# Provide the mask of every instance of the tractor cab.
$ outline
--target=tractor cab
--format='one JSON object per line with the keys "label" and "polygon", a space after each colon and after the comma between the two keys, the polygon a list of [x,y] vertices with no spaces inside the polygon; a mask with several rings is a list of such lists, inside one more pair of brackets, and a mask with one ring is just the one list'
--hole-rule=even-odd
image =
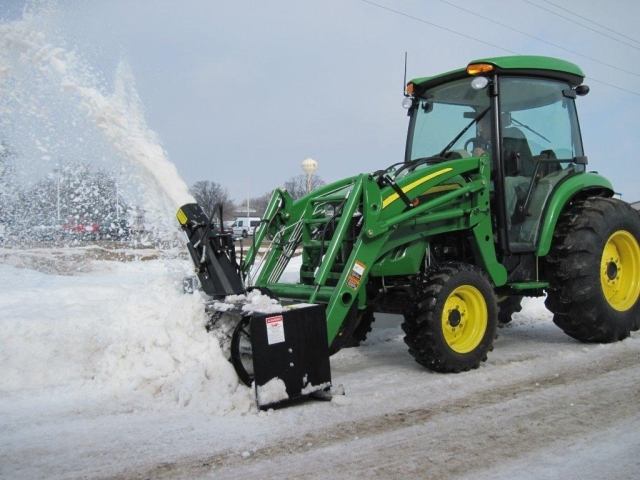
{"label": "tractor cab", "polygon": [[522,56],[496,58],[472,62],[465,68],[433,77],[416,79],[408,84],[408,102],[410,119],[405,158],[407,164],[427,165],[478,156],[488,156],[491,167],[491,208],[494,219],[497,243],[503,252],[516,253],[534,252],[538,249],[542,219],[556,186],[570,177],[584,172],[586,163],[575,105],[576,96],[588,93],[588,87],[581,85],[584,75],[578,67],[570,63],[555,59]]}

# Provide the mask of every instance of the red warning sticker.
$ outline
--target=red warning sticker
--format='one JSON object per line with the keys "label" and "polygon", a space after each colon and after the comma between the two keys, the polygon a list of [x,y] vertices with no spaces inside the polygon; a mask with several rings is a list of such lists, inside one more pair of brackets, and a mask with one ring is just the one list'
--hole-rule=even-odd
{"label": "red warning sticker", "polygon": [[268,345],[285,342],[285,338],[283,320],[282,314],[277,316],[271,317],[266,318],[266,322]]}

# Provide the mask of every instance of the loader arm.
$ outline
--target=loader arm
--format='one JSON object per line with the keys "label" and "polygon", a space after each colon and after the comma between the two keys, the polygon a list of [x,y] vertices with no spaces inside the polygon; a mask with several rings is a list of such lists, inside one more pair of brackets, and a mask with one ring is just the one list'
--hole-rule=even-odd
{"label": "loader arm", "polygon": [[[401,178],[392,186],[381,184],[379,175],[363,174],[325,187],[292,203],[287,201],[287,194],[275,193],[268,207],[265,223],[258,228],[256,246],[270,230],[275,237],[255,281],[255,286],[268,288],[280,297],[311,303],[327,303],[328,338],[331,343],[355,301],[363,308],[366,301],[364,286],[372,269],[380,259],[394,248],[417,241],[423,242],[422,256],[431,237],[443,232],[468,229],[472,248],[479,253],[480,264],[489,274],[496,285],[506,284],[506,270],[497,262],[493,241],[489,203],[489,170],[486,158],[477,157],[450,161],[417,170]],[[299,284],[282,284],[279,279],[293,253],[291,246],[302,246],[303,263]],[[329,240],[318,233],[331,221],[323,214],[328,205],[337,205],[338,217]],[[390,239],[401,228],[406,232],[401,238]],[[255,259],[255,252],[251,248],[246,260]],[[395,274],[416,274],[402,271]],[[353,235],[352,241],[347,240],[347,235]],[[348,250],[348,256],[339,259]]]}

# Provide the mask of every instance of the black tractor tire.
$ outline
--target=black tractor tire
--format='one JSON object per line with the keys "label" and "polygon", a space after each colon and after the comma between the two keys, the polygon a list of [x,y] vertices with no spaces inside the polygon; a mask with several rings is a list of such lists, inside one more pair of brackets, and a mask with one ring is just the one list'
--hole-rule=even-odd
{"label": "black tractor tire", "polygon": [[580,341],[607,343],[622,340],[640,328],[640,215],[629,205],[617,199],[601,198],[591,198],[572,205],[559,219],[545,267],[550,282],[545,305],[554,315],[553,320],[566,334]]}
{"label": "black tractor tire", "polygon": [[416,276],[412,285],[412,293],[409,305],[405,311],[402,326],[405,333],[404,341],[409,346],[409,352],[417,362],[431,370],[442,373],[457,373],[478,368],[481,362],[486,361],[488,353],[493,350],[493,341],[497,337],[498,317],[498,308],[492,284],[482,270],[474,266],[452,262],[439,265],[425,274]]}
{"label": "black tractor tire", "polygon": [[375,320],[372,308],[368,307],[358,312],[358,320],[350,338],[347,339],[343,348],[359,347],[361,343],[365,341],[368,335],[372,330],[372,325]]}
{"label": "black tractor tire", "polygon": [[521,301],[522,303],[523,296],[513,295],[512,296],[508,296],[498,300],[498,305],[499,309],[498,316],[498,320],[500,325],[508,324],[512,321],[512,317],[514,313],[520,312],[522,309]]}
{"label": "black tractor tire", "polygon": [[330,356],[334,355],[342,349],[347,347],[353,333],[358,325],[359,318],[358,304],[357,306],[357,300],[351,307],[337,333],[329,347],[328,351]]}

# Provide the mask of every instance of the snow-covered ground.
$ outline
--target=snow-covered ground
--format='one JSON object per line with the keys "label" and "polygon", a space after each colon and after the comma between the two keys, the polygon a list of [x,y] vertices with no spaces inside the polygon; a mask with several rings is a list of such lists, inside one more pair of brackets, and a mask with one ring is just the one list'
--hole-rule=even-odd
{"label": "snow-covered ground", "polygon": [[120,261],[102,259],[94,247],[60,250],[0,251],[0,478],[348,478],[364,476],[382,478],[640,478],[640,334],[613,345],[587,345],[574,341],[554,326],[540,299],[529,299],[510,326],[500,329],[493,353],[480,369],[457,375],[430,374],[407,353],[399,327],[376,328],[361,348],[343,350],[331,359],[333,384],[345,386],[346,395],[329,402],[311,401],[277,411],[259,412],[250,389],[240,384],[212,335],[207,335],[201,295],[182,294],[182,277],[191,272],[191,262],[148,250],[121,251]]}

